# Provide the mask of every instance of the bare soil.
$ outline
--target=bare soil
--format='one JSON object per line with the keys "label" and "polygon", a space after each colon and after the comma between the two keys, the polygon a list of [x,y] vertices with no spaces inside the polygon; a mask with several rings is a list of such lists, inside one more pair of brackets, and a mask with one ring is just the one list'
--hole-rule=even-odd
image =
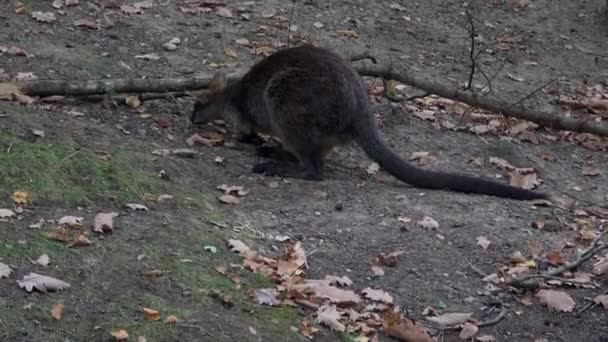
{"label": "bare soil", "polygon": [[[346,146],[330,154],[326,179],[320,182],[264,177],[250,173],[258,159],[249,148],[195,147],[201,154],[191,159],[153,155],[152,150],[183,147],[194,129],[187,123],[192,104],[191,98],[145,102],[148,119],[126,106],[112,106],[105,102],[67,100],[62,104],[38,104],[27,106],[0,101],[0,155],[15,164],[21,158],[43,162],[58,145],[68,148],[35,171],[20,165],[31,181],[18,184],[8,181],[0,191],[0,207],[12,207],[11,193],[25,188],[33,199],[19,220],[0,222],[0,259],[15,269],[10,279],[0,279],[0,341],[107,341],[111,330],[125,328],[134,340],[141,334],[151,341],[304,341],[293,328],[312,313],[289,308],[267,308],[255,304],[248,291],[269,285],[265,279],[242,270],[241,289],[213,270],[216,266],[239,262],[225,247],[225,238],[237,238],[271,254],[279,244],[273,237],[286,235],[301,241],[309,253],[310,279],[330,274],[349,275],[357,288],[378,287],[390,292],[398,304],[419,320],[424,307],[433,306],[447,312],[471,312],[481,321],[495,316],[498,303],[510,311],[498,324],[480,329],[502,341],[532,341],[543,337],[550,341],[604,341],[608,336],[608,311],[597,307],[577,318],[571,313],[551,313],[530,293],[533,304],[526,307],[510,292],[487,293],[482,278],[470,265],[486,274],[494,273],[515,250],[528,254],[528,241],[535,240],[550,251],[573,239],[576,233],[562,223],[552,230],[534,229],[532,223],[550,216],[571,223],[573,212],[491,197],[422,190],[401,184],[381,171],[373,176],[365,172],[370,161],[357,146]],[[332,48],[347,56],[367,50],[380,59],[405,64],[434,79],[456,85],[467,80],[469,39],[462,1],[299,1],[291,15],[291,4],[283,1],[225,1],[235,18],[225,18],[212,14],[190,15],[179,11],[180,1],[157,0],[140,14],[128,15],[109,5],[128,1],[83,1],[59,14],[48,1],[21,0],[29,10],[55,12],[56,22],[41,24],[26,14],[17,15],[12,1],[0,2],[0,45],[22,47],[31,57],[0,55],[0,66],[11,78],[22,72],[32,72],[40,79],[92,79],[112,77],[184,77],[213,74],[213,63],[230,63],[225,69],[244,68],[260,58],[234,42],[240,38],[263,42],[286,41],[285,22],[278,28],[260,14],[266,9],[277,9],[277,15],[292,17],[295,33],[319,46]],[[480,43],[490,46],[506,35],[521,37],[518,48],[484,54],[481,63],[490,73],[505,65],[492,87],[506,101],[515,101],[551,79],[559,79],[562,92],[571,91],[583,81],[608,86],[608,20],[604,1],[534,0],[529,7],[515,11],[513,1],[484,1],[473,4]],[[404,107],[382,99],[376,106],[384,121],[383,132],[393,148],[406,158],[414,151],[430,151],[438,160],[427,168],[495,177],[500,172],[487,161],[490,156],[502,157],[517,167],[534,167],[544,181],[538,190],[568,193],[587,203],[608,206],[608,158],[605,151],[594,151],[574,143],[544,140],[534,144],[492,134],[480,136],[438,128],[410,114]],[[56,219],[66,214],[84,216],[89,223],[96,211],[120,211],[116,230],[88,247],[70,248],[44,238],[44,229],[26,228],[41,218]],[[17,287],[15,280],[32,271],[58,277],[73,285],[67,291],[49,294],[27,293]],[[371,278],[370,261],[379,252],[405,251],[398,264],[379,278]],[[219,184],[242,185],[250,192],[238,206],[218,204]],[[122,209],[126,202],[144,202],[146,193],[175,195],[172,204],[154,205],[148,213]],[[181,322],[174,326],[144,320],[140,306],[157,308],[165,315],[176,314]],[[580,307],[608,287],[605,277],[597,279],[600,289],[567,289]],[[88,17],[104,24],[104,12],[115,26],[93,30],[74,26],[74,21]],[[207,296],[204,290],[218,289],[232,296],[236,305],[228,309]],[[74,177],[61,182],[39,169],[51,165],[72,170]],[[526,104],[547,110],[555,107],[555,96],[542,92]],[[596,160],[603,174],[587,178],[580,172],[587,159]],[[426,231],[414,223],[429,215],[440,223],[438,231]],[[97,172],[97,156],[107,155],[117,163],[114,169]],[[59,322],[49,316],[51,306],[61,301],[67,309]],[[347,340],[351,337],[323,330],[317,340]],[[45,252],[53,262],[48,269],[30,263]],[[166,51],[160,46],[176,36],[182,40],[176,51]],[[479,248],[476,237],[485,236],[493,243],[486,251]],[[43,129],[46,136],[27,140],[29,129]],[[360,38],[349,38],[335,32],[341,29],[355,30]],[[160,60],[141,60],[134,56],[157,52]],[[147,277],[144,273],[157,268],[165,272],[159,277]],[[224,47],[235,49],[237,59],[226,57]],[[12,144],[23,147],[21,155],[10,154]],[[85,190],[70,192],[70,198],[49,195],[66,193],[73,187]],[[412,224],[399,223],[398,216],[412,217]],[[479,157],[484,161],[481,168],[467,161]],[[457,334],[447,333],[444,341],[458,341]],[[238,7],[246,9],[247,21],[237,13]],[[223,166],[213,162],[218,155],[226,159]],[[84,113],[77,117],[66,114],[69,109]],[[83,169],[71,169],[76,161],[83,161]],[[399,2],[404,12],[388,7]],[[556,160],[542,159],[548,151]],[[78,177],[79,172],[90,172],[90,177]],[[216,246],[217,254],[203,247]],[[101,179],[114,176],[105,186]],[[524,78],[521,83],[506,75]],[[162,170],[169,179],[159,179]]]}

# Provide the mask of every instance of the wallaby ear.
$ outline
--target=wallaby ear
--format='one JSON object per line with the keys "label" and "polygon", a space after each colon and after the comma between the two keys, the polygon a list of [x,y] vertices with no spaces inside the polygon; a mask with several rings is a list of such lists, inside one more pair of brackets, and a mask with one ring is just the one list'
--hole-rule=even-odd
{"label": "wallaby ear", "polygon": [[198,90],[186,91],[187,94],[202,102],[206,102],[209,94],[211,92],[207,89],[202,89]]}
{"label": "wallaby ear", "polygon": [[212,91],[219,91],[223,90],[226,86],[226,78],[224,73],[220,72],[216,72],[209,84],[208,89]]}

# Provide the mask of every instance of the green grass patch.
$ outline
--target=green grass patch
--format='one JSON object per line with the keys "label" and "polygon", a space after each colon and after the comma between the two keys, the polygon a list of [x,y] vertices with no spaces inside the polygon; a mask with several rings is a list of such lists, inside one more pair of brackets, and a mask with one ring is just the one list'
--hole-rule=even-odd
{"label": "green grass patch", "polygon": [[11,194],[15,191],[24,191],[28,193],[31,203],[35,205],[48,204],[67,206],[113,203],[140,200],[145,193],[158,193],[164,187],[161,180],[153,171],[140,168],[144,163],[135,152],[123,147],[113,149],[103,157],[88,149],[79,147],[74,141],[67,136],[53,139],[45,138],[32,143],[6,130],[0,130],[0,147],[3,151],[0,155],[0,200],[6,204],[10,201]]}

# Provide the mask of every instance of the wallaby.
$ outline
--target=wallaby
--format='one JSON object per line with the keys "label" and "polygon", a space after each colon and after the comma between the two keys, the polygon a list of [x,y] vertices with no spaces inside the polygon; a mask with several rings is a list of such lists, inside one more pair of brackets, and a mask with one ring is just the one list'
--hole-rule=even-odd
{"label": "wallaby", "polygon": [[284,151],[299,163],[290,162],[288,158],[281,161],[268,161],[255,165],[253,171],[270,175],[292,176],[312,180],[322,180],[324,158],[333,147],[354,140],[360,145],[367,155],[397,179],[418,187],[430,189],[445,189],[459,192],[483,194],[522,200],[545,199],[548,195],[506,185],[494,181],[468,176],[420,169],[407,163],[388,147],[377,126],[364,82],[351,65],[335,53],[319,47],[303,46],[279,50],[257,63],[239,80],[228,79],[221,73],[216,73],[208,88],[194,93],[197,98],[191,118],[193,124],[207,123],[220,119],[235,125],[244,141],[249,140],[258,133],[267,134],[278,138]]}

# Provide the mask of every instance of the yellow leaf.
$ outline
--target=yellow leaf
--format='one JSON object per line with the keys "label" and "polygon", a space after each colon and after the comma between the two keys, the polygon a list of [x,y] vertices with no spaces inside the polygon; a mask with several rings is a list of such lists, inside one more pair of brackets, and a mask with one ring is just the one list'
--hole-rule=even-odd
{"label": "yellow leaf", "polygon": [[64,309],[64,305],[60,303],[55,305],[54,305],[50,311],[52,317],[56,320],[60,320],[62,317]]}
{"label": "yellow leaf", "polygon": [[156,321],[160,319],[160,315],[159,311],[143,307],[145,308],[142,308],[144,315],[145,319],[149,320],[153,320]]}
{"label": "yellow leaf", "polygon": [[177,324],[178,320],[178,318],[174,315],[170,315],[165,319],[165,323],[168,324]]}
{"label": "yellow leaf", "polygon": [[112,340],[115,341],[124,341],[128,340],[129,336],[127,332],[125,330],[121,329],[117,330],[115,330],[111,332]]}
{"label": "yellow leaf", "polygon": [[28,194],[25,192],[19,191],[15,191],[12,196],[13,200],[16,204],[27,204],[27,198]]}

